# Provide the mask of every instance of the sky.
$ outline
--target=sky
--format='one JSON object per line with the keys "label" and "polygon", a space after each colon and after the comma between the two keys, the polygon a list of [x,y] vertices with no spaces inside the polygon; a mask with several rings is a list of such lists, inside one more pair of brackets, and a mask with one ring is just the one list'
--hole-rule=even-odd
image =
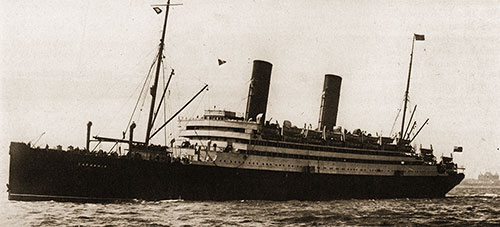
{"label": "sky", "polygon": [[[427,40],[415,43],[410,92],[410,109],[418,104],[414,119],[419,126],[429,117],[429,122],[415,140],[416,145],[428,147],[432,144],[436,156],[449,156],[454,146],[463,146],[465,152],[452,154],[469,178],[488,171],[500,172],[500,58],[500,4],[496,1],[330,1],[324,0],[302,1],[294,0],[282,1],[178,0],[184,5],[171,8],[167,29],[165,60],[166,75],[173,68],[175,72],[167,97],[167,118],[171,115],[207,83],[210,87],[182,113],[181,117],[195,117],[203,114],[204,109],[213,108],[244,112],[253,60],[265,60],[273,64],[267,117],[277,121],[289,120],[299,127],[308,124],[317,125],[324,74],[336,74],[343,78],[337,124],[351,130],[358,128],[387,136],[401,129],[399,121],[393,126],[402,104],[408,71],[413,33],[424,34]],[[10,141],[33,142],[44,132],[37,145],[85,146],[86,122],[93,121],[92,135],[120,137],[126,127],[150,66],[156,57],[164,14],[157,15],[150,6],[163,1],[84,0],[71,2],[60,0],[34,1],[2,1],[0,9],[0,126],[2,130],[0,141],[1,176],[8,176],[8,148]],[[132,119],[138,124],[136,136],[143,139],[149,107],[147,100],[139,103],[139,111]],[[169,126],[169,132],[176,132],[177,121]],[[163,143],[164,135],[153,139],[153,143]],[[216,62],[219,58],[228,62],[220,67]]]}

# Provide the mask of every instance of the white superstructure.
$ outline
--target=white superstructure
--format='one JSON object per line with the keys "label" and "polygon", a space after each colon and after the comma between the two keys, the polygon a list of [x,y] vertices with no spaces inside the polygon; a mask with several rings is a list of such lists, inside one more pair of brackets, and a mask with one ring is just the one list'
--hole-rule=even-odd
{"label": "white superstructure", "polygon": [[179,148],[190,154],[193,164],[212,165],[223,167],[278,171],[295,172],[321,173],[328,174],[406,176],[429,176],[446,175],[446,171],[438,171],[434,156],[430,160],[412,150],[404,152],[397,150],[384,150],[382,145],[377,149],[350,147],[346,145],[342,146],[334,146],[327,144],[312,144],[305,142],[300,143],[280,140],[267,140],[262,134],[263,128],[268,126],[262,125],[254,121],[245,121],[240,117],[236,117],[234,112],[222,110],[206,110],[204,116],[190,119],[180,119],[183,126],[179,136],[190,139]]}

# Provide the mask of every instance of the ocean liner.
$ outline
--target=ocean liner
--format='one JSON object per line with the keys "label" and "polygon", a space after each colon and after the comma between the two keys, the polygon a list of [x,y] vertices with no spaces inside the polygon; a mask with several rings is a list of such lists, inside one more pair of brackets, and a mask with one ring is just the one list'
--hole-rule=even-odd
{"label": "ocean liner", "polygon": [[[154,84],[151,88],[151,103],[145,141],[139,141],[134,138],[135,122],[130,125],[127,138],[118,139],[95,136],[91,138],[91,121],[87,126],[86,148],[82,149],[70,147],[65,151],[61,148],[36,147],[28,143],[10,142],[10,166],[8,188],[8,199],[13,200],[47,200],[92,202],[97,201],[186,199],[184,200],[324,200],[354,198],[423,198],[443,197],[465,177],[450,157],[444,157],[438,162],[432,150],[410,145],[419,131],[412,134],[413,127],[404,127],[410,72],[406,91],[401,132],[395,137],[374,136],[360,129],[349,131],[336,125],[342,77],[335,75],[325,74],[318,127],[306,126],[298,127],[286,120],[280,124],[266,119],[272,64],[261,60],[254,60],[245,114],[239,115],[232,111],[212,109],[206,110],[203,116],[194,118],[178,118],[183,127],[178,138],[165,145],[153,145],[150,141],[162,128],[179,114],[182,108],[160,127],[156,131],[152,129],[162,102],[156,104],[158,81],[162,60],[168,12],[170,5],[170,0],[166,5],[165,19],[160,43]],[[128,148],[126,154],[91,149],[91,143],[124,143]],[[184,107],[205,90],[205,86]],[[413,42],[423,37],[415,35]],[[164,91],[161,100],[166,96]]]}

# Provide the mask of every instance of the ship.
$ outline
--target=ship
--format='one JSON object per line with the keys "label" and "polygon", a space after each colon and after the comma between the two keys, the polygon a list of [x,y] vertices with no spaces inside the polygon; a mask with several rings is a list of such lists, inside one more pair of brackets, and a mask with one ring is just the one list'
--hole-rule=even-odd
{"label": "ship", "polygon": [[[311,200],[403,198],[441,198],[463,180],[464,174],[450,156],[437,161],[432,148],[423,148],[412,145],[413,140],[420,130],[410,139],[412,127],[404,127],[410,72],[408,77],[402,126],[399,136],[385,137],[357,129],[351,131],[336,125],[342,79],[339,75],[325,74],[318,126],[306,125],[300,127],[285,119],[281,124],[266,119],[272,64],[263,60],[254,60],[245,115],[221,109],[207,109],[202,116],[192,118],[178,117],[181,128],[178,138],[162,145],[151,144],[151,139],[201,93],[206,89],[206,85],[184,106],[153,132],[153,127],[162,102],[156,103],[158,83],[164,48],[164,42],[170,1],[167,2],[162,35],[160,41],[155,78],[151,91],[151,103],[145,141],[140,141],[134,137],[135,122],[128,126],[128,138],[110,138],[98,136],[91,137],[92,122],[87,123],[86,148],[39,147],[23,142],[10,142],[10,156],[9,179],[7,186],[9,200],[46,200],[92,202],[109,202],[129,200],[166,200],[170,199],[199,200]],[[128,151],[121,153],[92,149],[91,143],[107,143],[128,145]],[[159,98],[164,100],[165,90]],[[415,34],[414,41],[421,38]]]}
{"label": "ship", "polygon": [[480,173],[477,178],[478,179],[474,179],[468,178],[470,179],[466,179],[459,185],[462,186],[469,186],[488,187],[496,187],[500,186],[500,181],[499,174],[497,173],[486,172],[484,173]]}

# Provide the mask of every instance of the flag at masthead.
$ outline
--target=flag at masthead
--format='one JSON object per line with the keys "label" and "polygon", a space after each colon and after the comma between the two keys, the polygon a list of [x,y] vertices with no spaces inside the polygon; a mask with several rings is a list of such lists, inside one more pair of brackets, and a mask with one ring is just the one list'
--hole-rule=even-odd
{"label": "flag at masthead", "polygon": [[[170,5],[170,0],[168,0],[167,4],[166,5],[166,9],[164,22],[162,34],[160,42],[157,62],[155,78],[153,86],[151,88],[151,95],[152,97],[150,109],[148,121],[145,141],[145,145],[148,146],[149,144],[151,130],[154,124],[153,118],[156,98],[156,94],[157,90],[159,76],[161,68],[162,57],[163,57],[164,42],[166,31],[167,22]],[[160,12],[156,9],[155,8],[156,13],[161,13],[161,9]]]}
{"label": "flag at masthead", "polygon": [[425,39],[424,35],[416,34],[414,34],[414,36],[412,40],[412,48],[410,56],[409,72],[408,73],[407,85],[405,93],[404,102],[403,114],[401,128],[400,136],[400,140],[401,142],[404,137],[403,135],[404,129],[404,128],[406,113],[408,99],[410,82],[411,73],[413,56],[414,48],[414,44],[416,40],[419,41],[424,41]]}

